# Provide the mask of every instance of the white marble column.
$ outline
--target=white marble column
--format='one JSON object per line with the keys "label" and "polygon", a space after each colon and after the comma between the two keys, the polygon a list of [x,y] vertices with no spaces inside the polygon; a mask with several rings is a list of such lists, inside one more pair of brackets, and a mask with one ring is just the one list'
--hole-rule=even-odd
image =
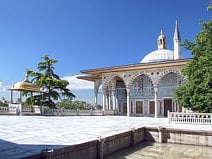
{"label": "white marble column", "polygon": [[116,110],[116,102],[115,91],[112,91],[112,100],[113,110]]}
{"label": "white marble column", "polygon": [[127,117],[131,116],[130,115],[130,89],[129,88],[125,89],[127,90]]}
{"label": "white marble column", "polygon": [[105,106],[107,111],[108,109],[109,111],[109,106],[108,94],[109,93],[105,94],[106,103],[105,101],[106,106]]}
{"label": "white marble column", "polygon": [[111,110],[111,93],[109,93],[108,96],[108,110]]}
{"label": "white marble column", "polygon": [[105,106],[106,102],[105,104],[106,99],[106,95],[103,91],[103,102],[102,100],[103,104],[102,107],[103,105],[103,110],[105,113],[105,109],[106,105]]}
{"label": "white marble column", "polygon": [[98,110],[98,92],[96,91],[94,92],[95,96],[95,97],[94,101],[95,99],[94,103],[95,101],[95,106]]}
{"label": "white marble column", "polygon": [[159,117],[158,116],[158,86],[155,86],[154,88],[154,92],[155,106],[155,118]]}
{"label": "white marble column", "polygon": [[[102,80],[100,79],[96,80],[94,82],[94,90],[95,100],[94,98],[95,102],[94,100],[95,104],[95,107],[98,108],[98,96],[99,88],[102,83]],[[102,89],[102,91],[103,91],[103,90]]]}
{"label": "white marble column", "polygon": [[118,99],[117,95],[115,98],[116,105],[116,109],[119,113],[119,110]]}

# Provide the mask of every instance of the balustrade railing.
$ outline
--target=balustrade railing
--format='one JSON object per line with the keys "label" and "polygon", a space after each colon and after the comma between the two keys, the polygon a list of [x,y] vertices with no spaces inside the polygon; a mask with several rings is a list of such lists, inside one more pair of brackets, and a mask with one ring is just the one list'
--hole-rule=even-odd
{"label": "balustrade railing", "polygon": [[16,114],[17,112],[17,108],[13,106],[11,107],[0,107],[0,114]]}
{"label": "balustrade railing", "polygon": [[26,113],[30,114],[29,113],[33,115],[34,114],[38,115],[41,114],[40,106],[34,106],[34,105],[32,106],[22,107],[21,104],[12,104],[10,103],[8,107],[0,107],[0,114],[4,115],[8,114],[8,115],[12,114],[15,115],[28,114]]}
{"label": "balustrade railing", "polygon": [[23,107],[22,110],[22,112],[33,112],[33,107],[29,106],[25,107]]}
{"label": "balustrade railing", "polygon": [[64,109],[44,109],[44,111],[43,115],[47,115],[48,117],[48,115],[59,116],[94,116],[109,115],[116,115],[117,113],[117,111],[113,110],[103,112],[102,110],[84,110],[74,109],[70,110]]}
{"label": "balustrade railing", "polygon": [[212,113],[184,113],[172,112],[168,112],[168,118],[170,123],[181,123],[198,124],[212,124]]}
{"label": "balustrade railing", "polygon": [[9,107],[0,107],[0,112],[8,112],[9,111]]}

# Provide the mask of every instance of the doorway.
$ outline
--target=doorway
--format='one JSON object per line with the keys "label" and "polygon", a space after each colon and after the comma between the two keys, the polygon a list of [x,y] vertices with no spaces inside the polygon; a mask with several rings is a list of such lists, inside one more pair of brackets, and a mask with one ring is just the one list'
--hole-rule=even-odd
{"label": "doorway", "polygon": [[124,114],[127,113],[127,103],[125,102],[123,102],[123,112]]}
{"label": "doorway", "polygon": [[136,114],[143,114],[143,101],[136,101]]}
{"label": "doorway", "polygon": [[173,101],[172,103],[172,98],[165,98],[164,101],[164,116],[167,117],[167,111],[170,110],[168,111],[172,112],[172,105]]}
{"label": "doorway", "polygon": [[155,102],[153,101],[149,101],[149,110],[150,114],[155,114]]}

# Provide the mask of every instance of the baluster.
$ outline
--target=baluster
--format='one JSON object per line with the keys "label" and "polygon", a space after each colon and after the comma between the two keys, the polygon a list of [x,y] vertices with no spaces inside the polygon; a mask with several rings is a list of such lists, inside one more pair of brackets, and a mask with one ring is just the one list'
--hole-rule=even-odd
{"label": "baluster", "polygon": [[201,115],[202,119],[201,117],[202,120],[202,123],[204,123],[204,115],[202,113]]}
{"label": "baluster", "polygon": [[194,118],[194,114],[192,114],[192,123],[195,123]]}
{"label": "baluster", "polygon": [[210,114],[210,122],[212,125],[212,114]]}
{"label": "baluster", "polygon": [[182,121],[182,119],[183,115],[181,114],[179,114],[178,117],[178,122],[181,123]]}
{"label": "baluster", "polygon": [[202,119],[201,117],[202,121],[202,124],[204,124],[205,119],[205,115],[201,114]]}
{"label": "baluster", "polygon": [[175,124],[177,121],[176,117],[177,113],[174,113],[174,120]]}
{"label": "baluster", "polygon": [[193,123],[193,114],[190,114],[190,123]]}
{"label": "baluster", "polygon": [[196,123],[200,122],[199,121],[199,118],[197,113],[196,115]]}

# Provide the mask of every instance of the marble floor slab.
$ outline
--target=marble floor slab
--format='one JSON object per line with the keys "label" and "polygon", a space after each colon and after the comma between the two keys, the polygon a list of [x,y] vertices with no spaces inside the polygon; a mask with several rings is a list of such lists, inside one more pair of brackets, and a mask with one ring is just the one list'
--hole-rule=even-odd
{"label": "marble floor slab", "polygon": [[102,137],[107,136],[135,128],[146,126],[152,126],[157,127],[162,126],[166,127],[182,129],[199,130],[207,130],[212,131],[212,125],[172,124],[168,123],[168,119],[164,118],[140,117],[113,116],[80,116],[58,117],[32,116],[0,116],[0,159],[11,159],[20,158],[40,153],[43,149],[57,149],[62,148],[68,145],[72,145],[95,139],[96,139],[100,136]]}

